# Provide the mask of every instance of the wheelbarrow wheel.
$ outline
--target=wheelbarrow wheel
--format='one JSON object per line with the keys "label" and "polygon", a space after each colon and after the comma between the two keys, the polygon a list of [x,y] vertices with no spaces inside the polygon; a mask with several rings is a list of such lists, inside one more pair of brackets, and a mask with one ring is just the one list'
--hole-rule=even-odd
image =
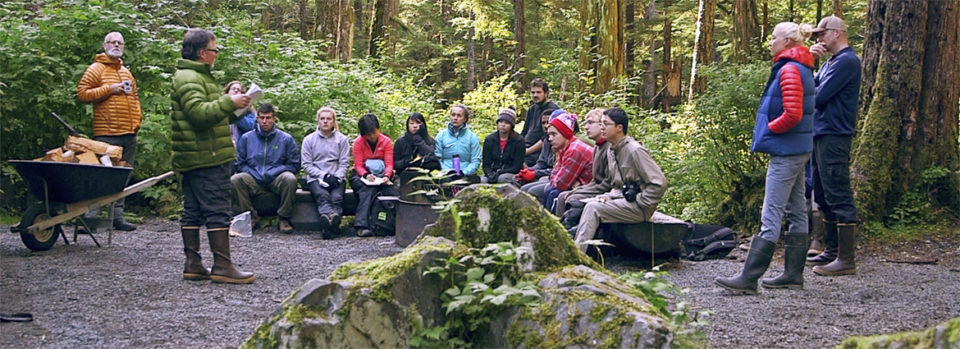
{"label": "wheelbarrow wheel", "polygon": [[21,239],[26,246],[33,251],[45,251],[51,249],[55,244],[58,238],[62,233],[62,228],[60,224],[54,226],[34,233],[30,233],[27,228],[36,222],[51,218],[47,213],[43,205],[32,205],[27,210],[21,219],[19,227],[19,232]]}

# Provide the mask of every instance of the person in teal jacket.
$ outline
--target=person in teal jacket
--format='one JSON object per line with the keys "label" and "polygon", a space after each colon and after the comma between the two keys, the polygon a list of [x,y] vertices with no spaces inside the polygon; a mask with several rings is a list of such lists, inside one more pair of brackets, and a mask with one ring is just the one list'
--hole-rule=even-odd
{"label": "person in teal jacket", "polygon": [[[228,232],[231,218],[231,186],[230,179],[235,153],[229,123],[236,121],[235,110],[245,108],[250,105],[250,98],[242,94],[232,95],[222,94],[220,85],[212,75],[211,70],[219,52],[213,32],[201,29],[189,29],[185,35],[182,45],[182,58],[176,64],[177,70],[173,76],[171,147],[173,151],[172,163],[174,171],[180,173],[183,196],[183,209],[180,222],[186,258],[183,275],[184,280],[211,280],[215,282],[251,284],[255,279],[253,273],[243,272],[236,269],[231,261]],[[205,224],[214,258],[213,268],[209,271],[203,266],[199,252],[199,231],[201,226]]]}
{"label": "person in teal jacket", "polygon": [[[469,111],[465,105],[457,104],[452,107],[450,113],[450,121],[445,129],[440,132],[436,138],[435,155],[441,160],[441,170],[454,172],[454,178],[464,177],[472,183],[479,183],[480,178],[475,174],[481,165],[481,157],[482,149],[477,135],[468,127]],[[459,161],[459,174],[455,171]]]}

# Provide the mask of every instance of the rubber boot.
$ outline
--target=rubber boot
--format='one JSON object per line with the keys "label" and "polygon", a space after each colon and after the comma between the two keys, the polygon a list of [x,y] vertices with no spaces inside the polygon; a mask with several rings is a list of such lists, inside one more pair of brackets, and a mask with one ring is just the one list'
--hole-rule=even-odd
{"label": "rubber boot", "polygon": [[837,258],[832,262],[826,265],[821,266],[817,266],[813,268],[814,273],[826,276],[849,275],[856,274],[855,259],[856,231],[856,223],[842,223],[838,225],[838,249],[839,253]]}
{"label": "rubber boot", "polygon": [[837,222],[824,221],[824,237],[825,247],[822,253],[816,256],[806,258],[806,265],[813,266],[825,265],[833,261],[837,258],[838,248],[838,241]]}
{"label": "rubber boot", "polygon": [[126,221],[123,216],[123,206],[113,206],[113,219],[112,224],[114,230],[125,231],[132,231],[137,229],[136,226]]}
{"label": "rubber boot", "polygon": [[761,285],[766,288],[776,288],[799,289],[803,289],[803,273],[805,261],[805,250],[807,246],[807,233],[787,232],[785,235],[784,270],[783,274],[774,278],[761,279]]}
{"label": "rubber boot", "polygon": [[248,284],[254,282],[256,276],[252,273],[239,271],[234,266],[230,257],[230,250],[228,228],[220,228],[208,229],[208,236],[214,257],[214,262],[210,277],[213,282],[219,283]]}
{"label": "rubber boot", "polygon": [[764,273],[768,267],[772,257],[775,245],[774,243],[762,238],[755,237],[752,241],[750,250],[744,265],[744,269],[740,275],[730,278],[715,278],[715,283],[731,292],[738,294],[747,294],[752,295],[757,294],[757,281]]}
{"label": "rubber boot", "polygon": [[200,242],[199,231],[199,227],[180,227],[184,245],[184,252],[186,257],[183,274],[183,279],[193,281],[206,280],[210,280],[209,270],[203,266],[201,256],[199,252]]}
{"label": "rubber boot", "polygon": [[822,225],[818,227],[814,227],[818,225],[813,222],[823,222],[819,218],[819,211],[815,213],[811,210],[808,216],[808,228],[810,240],[809,247],[806,253],[808,257],[815,257],[824,251],[825,247],[823,240],[824,236],[824,231]]}

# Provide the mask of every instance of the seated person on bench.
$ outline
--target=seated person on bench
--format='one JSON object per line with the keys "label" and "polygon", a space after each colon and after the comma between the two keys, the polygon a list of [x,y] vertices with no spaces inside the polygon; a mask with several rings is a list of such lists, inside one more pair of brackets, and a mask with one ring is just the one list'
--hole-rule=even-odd
{"label": "seated person on bench", "polygon": [[292,232],[293,228],[289,220],[293,212],[293,205],[297,188],[296,174],[300,171],[300,152],[297,144],[291,135],[278,129],[275,124],[274,107],[267,102],[259,106],[255,129],[241,136],[236,145],[237,163],[237,173],[230,177],[233,190],[233,196],[237,213],[250,210],[255,225],[259,217],[256,210],[252,205],[251,197],[271,192],[280,196],[280,206],[277,212],[279,219],[279,231],[284,232]]}
{"label": "seated person on bench", "polygon": [[548,210],[553,210],[553,200],[562,192],[567,191],[575,187],[589,183],[592,179],[592,167],[593,149],[588,145],[575,136],[577,116],[558,108],[551,118],[548,126],[545,130],[548,136],[549,143],[557,157],[555,165],[550,177],[549,185],[545,189],[541,201]]}
{"label": "seated person on bench", "polygon": [[408,181],[421,175],[421,173],[411,169],[418,168],[428,170],[440,170],[440,163],[435,154],[435,141],[429,134],[425,120],[422,114],[414,112],[408,118],[406,123],[407,129],[404,135],[397,139],[394,145],[394,170],[398,175],[402,191]]}
{"label": "seated person on bench", "polygon": [[608,173],[613,176],[611,183],[613,187],[608,193],[597,196],[595,200],[587,200],[577,230],[575,241],[580,249],[585,252],[587,248],[586,241],[594,239],[600,223],[635,223],[649,221],[655,211],[667,188],[667,181],[662,171],[644,147],[631,137],[627,136],[628,128],[628,119],[626,114],[621,108],[611,108],[604,112],[601,127],[602,135],[610,145],[612,158],[608,159]]}
{"label": "seated person on bench", "polygon": [[[360,135],[353,142],[354,174],[349,181],[357,198],[357,206],[354,225],[357,236],[362,237],[374,236],[372,223],[368,218],[378,195],[398,196],[397,188],[389,181],[394,171],[394,165],[393,142],[389,137],[379,131],[379,122],[376,116],[368,113],[358,120],[358,128]],[[378,184],[366,184],[364,180],[368,182]]]}
{"label": "seated person on bench", "polygon": [[[549,178],[555,163],[555,157],[550,146],[547,134],[544,132],[541,141],[543,145],[540,150],[538,159],[533,167],[528,167],[523,169],[516,175],[515,180],[521,185],[521,190],[528,193],[537,198],[542,197],[545,189],[549,184]],[[543,130],[547,129],[549,122],[550,116],[555,109],[548,109],[543,111],[541,118],[541,125]]]}
{"label": "seated person on bench", "polygon": [[350,147],[348,138],[339,131],[336,119],[336,111],[329,107],[323,107],[317,111],[317,129],[304,138],[301,151],[301,163],[307,178],[306,183],[319,212],[321,231],[339,227],[342,213],[342,206],[346,185],[346,172],[349,166],[349,157]]}
{"label": "seated person on bench", "polygon": [[436,138],[435,155],[441,160],[441,169],[452,174],[452,179],[458,179],[462,178],[471,183],[479,183],[480,179],[476,173],[481,165],[482,150],[478,137],[468,126],[470,115],[466,106],[462,104],[456,104],[450,110],[450,121],[445,129],[441,131]]}
{"label": "seated person on bench", "polygon": [[585,121],[586,136],[595,142],[593,150],[592,175],[593,179],[587,184],[577,187],[572,190],[560,193],[557,199],[555,212],[558,217],[562,217],[561,221],[567,229],[574,229],[579,222],[583,207],[582,199],[591,198],[601,194],[609,192],[613,188],[607,167],[608,163],[609,143],[603,138],[600,128],[602,122],[604,109],[593,109],[586,114]]}
{"label": "seated person on bench", "polygon": [[483,182],[492,184],[497,183],[510,183],[520,187],[513,177],[523,168],[525,156],[525,146],[523,137],[514,131],[516,119],[516,112],[512,107],[500,110],[496,123],[497,129],[485,138],[482,149],[482,165],[484,172]]}

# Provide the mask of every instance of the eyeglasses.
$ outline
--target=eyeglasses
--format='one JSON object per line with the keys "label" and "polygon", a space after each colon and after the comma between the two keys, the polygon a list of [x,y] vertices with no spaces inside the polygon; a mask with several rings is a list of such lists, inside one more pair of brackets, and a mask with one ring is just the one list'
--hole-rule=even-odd
{"label": "eyeglasses", "polygon": [[220,50],[220,48],[216,48],[210,49],[209,48],[204,50],[209,51],[216,53],[214,54],[218,54]]}
{"label": "eyeglasses", "polygon": [[115,41],[106,41],[105,44],[107,45],[124,46],[124,42],[123,41],[119,41],[113,40]]}

